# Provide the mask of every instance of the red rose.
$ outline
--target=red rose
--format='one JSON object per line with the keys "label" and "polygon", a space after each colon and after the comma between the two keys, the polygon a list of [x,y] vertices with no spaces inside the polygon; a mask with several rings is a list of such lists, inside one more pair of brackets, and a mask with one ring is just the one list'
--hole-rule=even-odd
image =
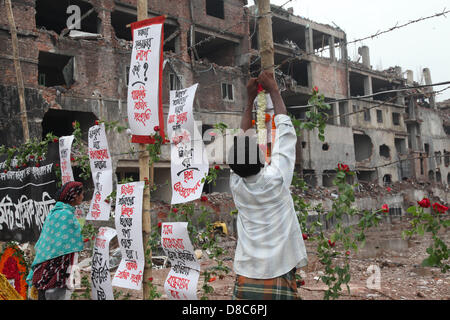
{"label": "red rose", "polygon": [[158,228],[161,228],[162,224],[161,222],[158,222],[158,226],[157,224]]}
{"label": "red rose", "polygon": [[345,253],[348,257],[350,255],[350,251],[346,251]]}
{"label": "red rose", "polygon": [[55,141],[55,143],[59,141],[59,139],[58,138],[54,138],[53,141],[54,143]]}
{"label": "red rose", "polygon": [[209,200],[208,199],[206,196],[201,196],[201,201],[205,202]]}
{"label": "red rose", "polygon": [[105,199],[104,202],[106,203],[110,203],[110,200],[109,199]]}
{"label": "red rose", "polygon": [[348,165],[342,164],[339,163],[338,166],[338,170],[341,171],[348,172],[349,170],[349,169]]}
{"label": "red rose", "polygon": [[449,208],[436,202],[432,205],[433,209],[436,213],[445,213]]}
{"label": "red rose", "polygon": [[38,158],[39,161],[43,159],[42,158],[40,155]]}
{"label": "red rose", "polygon": [[389,187],[386,188],[387,192],[391,192],[392,189]]}
{"label": "red rose", "polygon": [[95,125],[98,125],[99,123],[99,121],[97,119],[95,122]]}
{"label": "red rose", "polygon": [[155,126],[154,129],[155,132],[157,132],[161,129],[160,128],[159,126]]}
{"label": "red rose", "polygon": [[431,205],[431,203],[429,199],[427,198],[423,198],[422,200],[417,202],[418,203],[420,207],[425,208],[429,208]]}
{"label": "red rose", "polygon": [[328,245],[329,243],[330,247],[334,247],[335,246],[335,242],[331,242],[331,240],[328,240]]}
{"label": "red rose", "polygon": [[317,86],[314,86],[313,91],[314,93],[318,93],[319,90]]}
{"label": "red rose", "polygon": [[304,233],[302,233],[303,240],[307,240],[308,239],[308,235]]}
{"label": "red rose", "polygon": [[210,278],[208,281],[208,282],[212,282],[216,280],[216,277],[212,277],[214,278]]}
{"label": "red rose", "polygon": [[73,157],[72,156],[70,160],[73,162],[75,161],[75,158]]}
{"label": "red rose", "polygon": [[152,282],[153,281],[153,277],[148,278],[149,281]]}
{"label": "red rose", "polygon": [[7,170],[5,168],[4,173],[7,173]]}
{"label": "red rose", "polygon": [[213,168],[216,170],[220,170],[221,169],[220,166],[217,165]]}
{"label": "red rose", "polygon": [[27,167],[27,164],[25,163],[22,164],[23,167]]}
{"label": "red rose", "polygon": [[40,167],[40,164],[38,163],[37,162],[35,166],[37,167]]}
{"label": "red rose", "polygon": [[389,208],[387,204],[383,204],[382,206],[382,210],[384,213],[388,213],[389,212]]}
{"label": "red rose", "polygon": [[59,164],[57,163],[56,162],[55,167],[59,167]]}
{"label": "red rose", "polygon": [[76,121],[72,122],[72,127],[75,128],[76,126]]}
{"label": "red rose", "polygon": [[258,83],[257,86],[257,91],[258,93],[264,90],[261,84]]}
{"label": "red rose", "polygon": [[32,159],[34,158],[34,155],[30,155],[29,158]]}
{"label": "red rose", "polygon": [[172,208],[172,211],[175,213],[179,212],[178,211],[178,209],[176,208]]}
{"label": "red rose", "polygon": [[86,238],[82,241],[87,242],[91,239],[87,238]]}

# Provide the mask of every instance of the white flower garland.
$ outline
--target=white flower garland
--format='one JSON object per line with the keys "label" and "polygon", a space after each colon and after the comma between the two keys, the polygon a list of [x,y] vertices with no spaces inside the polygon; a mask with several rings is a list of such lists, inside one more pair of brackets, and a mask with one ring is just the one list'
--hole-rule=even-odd
{"label": "white flower garland", "polygon": [[267,142],[267,132],[265,122],[265,114],[267,103],[266,97],[265,95],[265,91],[260,91],[257,96],[257,112],[256,116],[257,120],[256,122],[257,126],[258,142],[259,145],[263,145],[265,146]]}

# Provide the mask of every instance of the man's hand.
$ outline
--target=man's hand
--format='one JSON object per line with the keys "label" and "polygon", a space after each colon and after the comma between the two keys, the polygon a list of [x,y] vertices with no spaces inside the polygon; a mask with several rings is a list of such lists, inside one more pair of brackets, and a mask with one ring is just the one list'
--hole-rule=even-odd
{"label": "man's hand", "polygon": [[253,105],[253,103],[257,95],[258,91],[258,85],[257,78],[250,78],[250,79],[247,84],[248,106],[249,105]]}
{"label": "man's hand", "polygon": [[273,103],[274,107],[274,111],[275,115],[282,114],[288,114],[284,103],[282,99],[276,82],[273,73],[267,71],[263,71],[258,78],[258,83],[262,86],[264,90],[269,93]]}
{"label": "man's hand", "polygon": [[263,71],[259,76],[257,80],[258,82],[263,88],[268,93],[278,92],[278,87],[276,81],[275,81],[273,73],[272,73],[268,71]]}

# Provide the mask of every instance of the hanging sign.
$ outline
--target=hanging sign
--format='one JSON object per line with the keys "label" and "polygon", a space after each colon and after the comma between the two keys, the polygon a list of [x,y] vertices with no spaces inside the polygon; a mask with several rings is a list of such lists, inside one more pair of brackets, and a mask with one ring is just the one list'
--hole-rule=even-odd
{"label": "hanging sign", "polygon": [[198,83],[186,89],[170,91],[170,107],[167,120],[168,132],[171,143],[171,164],[172,204],[182,203],[194,200],[200,198],[204,183],[202,180],[208,174],[209,164],[204,144],[200,133],[194,122],[193,111],[193,103]]}
{"label": "hanging sign", "polygon": [[115,219],[115,223],[119,244],[121,249],[122,259],[116,272],[111,285],[136,290],[140,290],[142,285],[143,275],[145,261],[142,234],[142,209],[144,182],[136,182],[118,185],[117,189]]}
{"label": "hanging sign", "polygon": [[197,300],[196,292],[200,271],[200,265],[195,255],[194,250],[188,235],[187,226],[188,222],[175,222],[173,223],[163,223],[161,231],[161,244],[171,264],[171,269],[164,283],[164,289],[169,299],[174,300]]}
{"label": "hanging sign", "polygon": [[101,227],[96,238],[92,259],[92,269],[91,273],[92,287],[91,294],[92,300],[114,300],[113,292],[109,268],[109,246],[110,240],[116,236],[116,230],[108,227]]}
{"label": "hanging sign", "polygon": [[105,202],[106,198],[111,194],[113,182],[112,177],[113,176],[112,163],[107,141],[104,124],[103,122],[99,125],[92,126],[89,130],[88,141],[90,165],[94,186],[94,191],[90,206],[90,208],[86,218],[88,220],[108,220],[110,216],[111,206],[110,202]]}
{"label": "hanging sign", "polygon": [[164,41],[163,26],[165,15],[132,23],[131,24],[133,44],[129,74],[127,107],[128,113],[128,120],[132,134],[132,143],[153,143],[153,139],[151,135],[155,134],[154,128],[159,126],[159,133],[164,140],[164,126],[162,102],[162,82],[163,60],[163,39]]}
{"label": "hanging sign", "polygon": [[59,146],[60,162],[61,174],[62,186],[66,183],[74,180],[71,162],[71,150],[74,137],[73,135],[69,136],[63,136],[59,138]]}

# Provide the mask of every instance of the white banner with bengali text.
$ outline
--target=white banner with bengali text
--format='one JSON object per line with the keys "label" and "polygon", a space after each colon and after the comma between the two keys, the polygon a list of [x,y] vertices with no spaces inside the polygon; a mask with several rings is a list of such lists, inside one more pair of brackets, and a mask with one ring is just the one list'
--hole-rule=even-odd
{"label": "white banner with bengali text", "polygon": [[90,165],[94,186],[94,190],[89,211],[86,217],[87,220],[92,220],[105,221],[110,218],[111,204],[106,198],[111,194],[113,183],[113,175],[112,162],[107,140],[104,123],[101,124],[93,126],[89,129],[88,138],[88,145]]}
{"label": "white banner with bengali text", "polygon": [[59,138],[59,144],[60,164],[61,174],[62,186],[66,183],[74,180],[71,162],[71,150],[74,137],[73,135],[69,136],[63,136]]}
{"label": "white banner with bengali text", "polygon": [[193,113],[193,103],[198,83],[186,89],[170,91],[170,107],[167,120],[168,137],[170,138],[171,146],[171,179],[172,197],[171,204],[185,203],[200,198],[204,183],[202,181],[208,173],[209,168],[209,164],[206,151],[201,134],[195,124]]}
{"label": "white banner with bengali text", "polygon": [[200,265],[196,257],[187,229],[188,222],[173,222],[171,223],[163,223],[161,231],[161,244],[171,264],[171,269],[164,283],[164,289],[169,299],[174,300],[197,300],[197,286],[200,273]]}
{"label": "white banner with bengali text", "polygon": [[117,189],[115,213],[115,224],[119,243],[121,250],[122,258],[111,285],[136,290],[140,290],[142,286],[145,261],[143,245],[142,230],[142,216],[143,198],[144,182],[135,182],[131,183],[123,184],[118,185]]}
{"label": "white banner with bengali text", "polygon": [[100,227],[94,245],[92,260],[91,279],[92,282],[91,295],[92,300],[114,300],[114,298],[109,268],[109,243],[117,234],[116,230],[108,227]]}

